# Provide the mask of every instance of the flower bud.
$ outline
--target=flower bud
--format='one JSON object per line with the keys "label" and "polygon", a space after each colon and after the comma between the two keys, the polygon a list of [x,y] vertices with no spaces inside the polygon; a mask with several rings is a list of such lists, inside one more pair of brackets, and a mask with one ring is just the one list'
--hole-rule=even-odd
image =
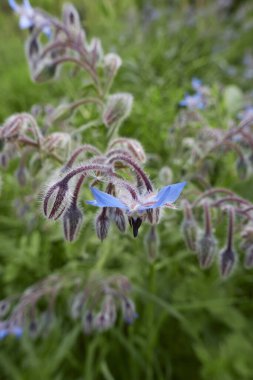
{"label": "flower bud", "polygon": [[102,311],[98,313],[97,313],[94,319],[94,323],[93,325],[94,329],[100,332],[104,331],[110,328],[111,326],[110,319],[108,314]]}
{"label": "flower bud", "polygon": [[155,226],[151,226],[149,231],[145,238],[145,243],[147,254],[148,259],[151,261],[155,260],[157,258],[159,249],[159,237]]}
{"label": "flower bud", "polygon": [[131,94],[125,93],[120,93],[109,96],[103,113],[103,121],[105,125],[109,128],[114,127],[120,125],[123,121],[123,120],[127,118],[130,113],[132,108],[133,98]]}
{"label": "flower bud", "polygon": [[88,53],[88,57],[87,57],[90,63],[93,67],[96,66],[99,61],[101,61],[101,60],[103,56],[103,50],[101,45],[101,41],[97,38],[93,38],[91,41],[89,46],[87,46]]}
{"label": "flower bud", "polygon": [[116,75],[118,70],[122,64],[122,60],[121,59],[117,54],[113,53],[110,53],[104,56],[104,65],[106,77],[110,80]]}
{"label": "flower bud", "polygon": [[117,227],[121,232],[125,232],[126,228],[126,220],[124,212],[121,209],[117,208],[111,208],[110,213],[111,217],[114,221]]}
{"label": "flower bud", "polygon": [[40,326],[38,321],[34,319],[32,319],[29,323],[28,328],[28,332],[31,337],[34,338],[38,337],[38,336],[40,332]]}
{"label": "flower bud", "polygon": [[8,312],[10,309],[10,302],[6,300],[2,300],[1,302],[0,300],[0,317],[4,317]]}
{"label": "flower bud", "polygon": [[81,227],[83,223],[83,214],[79,208],[73,203],[71,203],[71,204],[66,211],[63,216],[63,227],[65,239],[70,242],[74,241],[77,237]]}
{"label": "flower bud", "polygon": [[167,166],[166,166],[162,168],[159,173],[159,179],[161,183],[161,184],[166,185],[173,182],[173,174],[171,168],[170,168]]}
{"label": "flower bud", "polygon": [[105,299],[103,303],[103,310],[106,315],[107,313],[108,323],[108,327],[109,327],[113,326],[116,320],[116,315],[117,317],[116,310],[116,306],[113,297],[110,295],[106,295]]}
{"label": "flower bud", "polygon": [[159,208],[155,208],[157,209],[148,209],[146,212],[147,217],[150,224],[154,225],[159,223],[160,217],[160,212]]}
{"label": "flower bud", "polygon": [[19,135],[23,125],[23,119],[21,115],[20,114],[16,114],[16,115],[11,116],[7,119],[2,127],[1,129],[0,127],[0,138],[4,139],[17,138]]}
{"label": "flower bud", "polygon": [[253,268],[253,245],[252,245],[248,247],[245,254],[244,261],[244,266],[246,269],[250,269]]}
{"label": "flower bud", "polygon": [[84,314],[83,323],[83,329],[85,334],[88,335],[92,333],[94,329],[93,323],[94,321],[93,313],[89,310],[86,310],[88,311]]}
{"label": "flower bud", "polygon": [[56,76],[57,70],[57,65],[52,62],[44,60],[45,61],[41,61],[38,66],[34,68],[31,65],[31,76],[33,81],[39,83],[43,83],[47,81],[51,80]]}
{"label": "flower bud", "polygon": [[44,215],[49,219],[58,219],[62,214],[66,208],[71,198],[71,195],[69,189],[68,183],[65,181],[60,181],[49,188],[45,194],[44,198],[43,207]]}
{"label": "flower bud", "polygon": [[104,207],[101,212],[97,215],[95,223],[96,232],[99,239],[102,241],[107,237],[110,225],[110,219],[108,216],[108,209],[105,207]]}
{"label": "flower bud", "polygon": [[63,21],[65,26],[71,31],[75,30],[76,31],[78,32],[81,28],[80,19],[79,14],[75,7],[71,4],[68,3],[63,5]]}
{"label": "flower bud", "polygon": [[221,277],[225,279],[229,277],[229,276],[232,272],[236,264],[236,254],[232,248],[227,247],[227,248],[220,253],[220,271]]}
{"label": "flower bud", "polygon": [[202,269],[206,269],[210,267],[212,265],[214,257],[216,252],[217,244],[216,240],[213,234],[204,234],[197,242],[197,251],[199,262],[199,264]]}
{"label": "flower bud", "polygon": [[125,322],[131,325],[138,316],[135,309],[135,305],[132,300],[128,298],[124,298],[121,302],[121,305],[123,317]]}

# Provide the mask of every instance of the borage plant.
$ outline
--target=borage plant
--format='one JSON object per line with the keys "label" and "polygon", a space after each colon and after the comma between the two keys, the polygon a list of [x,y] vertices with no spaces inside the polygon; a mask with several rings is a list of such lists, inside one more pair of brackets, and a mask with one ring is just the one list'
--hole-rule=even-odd
{"label": "borage plant", "polygon": [[[110,94],[113,81],[122,62],[120,57],[114,53],[104,54],[100,40],[95,38],[89,42],[80,21],[79,14],[73,5],[69,4],[63,6],[62,22],[41,10],[32,8],[28,0],[24,0],[22,5],[10,0],[10,5],[20,19],[20,28],[29,28],[29,34],[26,44],[26,52],[32,79],[36,82],[43,82],[58,77],[65,63],[71,65],[71,75],[83,75],[82,83],[85,87],[85,97],[68,103],[66,101],[55,107],[50,105],[33,107],[30,113],[15,114],[8,118],[0,129],[0,137],[4,144],[1,154],[1,163],[3,168],[7,167],[10,160],[18,158],[19,165],[16,171],[17,182],[21,186],[28,184],[28,188],[33,189],[20,200],[22,210],[37,204],[35,199],[42,198],[42,210],[46,218],[59,221],[62,225],[65,239],[71,242],[77,239],[84,220],[83,210],[80,200],[88,198],[84,188],[89,188],[94,199],[85,203],[99,208],[95,221],[95,229],[98,237],[102,242],[107,236],[111,223],[115,223],[121,233],[125,232],[128,222],[132,230],[133,236],[137,238],[140,227],[144,221],[151,225],[146,243],[151,246],[158,239],[155,227],[160,222],[160,215],[163,208],[175,209],[174,203],[179,197],[186,183],[168,184],[158,191],[145,171],[146,153],[138,140],[118,136],[119,128],[131,111],[133,99],[132,95],[127,93]],[[1,339],[10,334],[21,336],[25,330],[35,335],[40,331],[44,331],[43,323],[48,324],[52,316],[56,298],[61,290],[67,288],[74,289],[72,315],[81,317],[86,333],[106,330],[114,325],[118,306],[122,309],[124,320],[131,324],[137,316],[133,302],[129,297],[130,285],[128,280],[120,275],[101,280],[93,280],[94,274],[83,285],[83,280],[77,275],[55,274],[34,285],[19,296],[2,300],[2,315],[8,315],[1,323]],[[103,139],[104,150],[86,142],[85,132],[89,128],[97,129]],[[41,299],[47,299],[46,317],[42,322],[38,315]],[[87,118],[82,126],[77,126],[77,110],[87,110]],[[107,131],[107,136],[102,135],[105,127]]]}

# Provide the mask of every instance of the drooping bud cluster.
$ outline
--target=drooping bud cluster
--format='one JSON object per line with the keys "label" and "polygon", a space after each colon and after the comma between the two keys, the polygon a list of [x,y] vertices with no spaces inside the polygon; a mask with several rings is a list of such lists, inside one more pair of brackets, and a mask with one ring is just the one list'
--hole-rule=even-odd
{"label": "drooping bud cluster", "polygon": [[[241,236],[243,241],[240,247],[244,254],[244,266],[248,269],[253,268],[253,230],[252,226],[253,210],[253,204],[249,201],[240,197],[231,191],[226,189],[212,188],[204,192],[191,204],[188,202],[184,201],[185,218],[182,225],[182,230],[187,247],[192,251],[196,251],[198,256],[200,267],[204,269],[209,268],[213,262],[217,251],[217,240],[214,234],[214,228],[212,228],[212,211],[216,218],[215,224],[218,226],[225,213],[228,217],[228,226],[226,232],[226,247],[220,253],[218,263],[221,277],[225,279],[230,276],[233,272],[238,260],[233,241],[236,230],[241,230]],[[195,216],[193,216],[193,209],[199,216],[199,206],[203,206],[204,214],[204,228],[202,233],[199,232]],[[246,225],[240,221],[236,227],[236,220],[241,221],[242,217]],[[201,221],[198,221],[198,225],[201,225]]]}
{"label": "drooping bud cluster", "polygon": [[[70,311],[71,317],[75,320],[80,320],[85,334],[89,334],[93,332],[102,332],[114,326],[116,322],[118,310],[122,312],[123,320],[127,323],[133,323],[137,316],[134,303],[129,296],[131,286],[127,278],[121,275],[114,276],[103,279],[94,278],[84,282],[83,279],[73,275],[69,278],[56,275],[53,275],[36,284],[29,288],[19,297],[12,298],[0,301],[0,340],[9,335],[13,335],[20,338],[26,332],[33,338],[44,335],[45,331],[49,329],[52,316],[55,315],[55,306],[58,294],[66,288],[72,288],[71,294]],[[47,300],[48,304],[45,310],[41,312],[40,300]]]}

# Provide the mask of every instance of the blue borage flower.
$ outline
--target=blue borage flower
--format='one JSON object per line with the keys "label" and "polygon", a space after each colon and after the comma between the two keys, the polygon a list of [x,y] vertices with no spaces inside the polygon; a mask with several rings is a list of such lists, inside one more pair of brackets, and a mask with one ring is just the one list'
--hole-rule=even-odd
{"label": "blue borage flower", "polygon": [[101,207],[114,207],[119,208],[125,211],[127,215],[143,214],[146,210],[164,207],[175,208],[172,204],[177,200],[187,182],[182,182],[180,183],[174,184],[163,187],[157,194],[150,192],[142,196],[137,200],[132,198],[123,201],[111,195],[97,189],[91,186],[91,191],[95,199],[91,201],[86,201],[86,203],[94,206]]}
{"label": "blue borage flower", "polygon": [[23,331],[22,327],[18,326],[8,326],[8,323],[2,322],[0,324],[0,340],[3,340],[6,336],[10,335],[14,335],[14,336],[18,337],[22,336],[23,332]]}
{"label": "blue borage flower", "polygon": [[189,109],[204,109],[206,105],[205,99],[203,91],[205,88],[203,85],[202,81],[200,79],[193,77],[191,83],[192,87],[196,92],[195,94],[191,95],[187,93],[185,95],[183,100],[179,102],[179,106],[188,108]]}
{"label": "blue borage flower", "polygon": [[38,13],[38,15],[31,5],[29,1],[30,0],[23,0],[23,4],[21,5],[17,4],[15,0],[8,0],[10,6],[16,14],[20,16],[19,23],[19,27],[22,29],[28,29],[34,27],[42,27],[43,33],[50,37],[51,33],[51,31],[50,27],[46,25],[48,23],[45,17],[44,16]]}
{"label": "blue borage flower", "polygon": [[179,102],[179,106],[184,107],[191,109],[203,109],[205,108],[205,104],[203,100],[203,96],[199,93],[197,93],[193,95],[186,94],[183,100]]}
{"label": "blue borage flower", "polygon": [[163,187],[158,193],[150,192],[143,195],[139,195],[137,199],[128,196],[128,197],[122,195],[120,199],[113,196],[109,194],[99,190],[91,186],[91,191],[94,197],[94,200],[85,202],[95,207],[108,208],[116,208],[120,209],[124,211],[128,217],[130,225],[133,231],[133,236],[136,237],[138,236],[138,231],[143,221],[146,217],[148,212],[150,212],[155,209],[158,209],[162,207],[175,208],[173,204],[179,197],[183,189],[187,182],[183,182],[174,184]]}

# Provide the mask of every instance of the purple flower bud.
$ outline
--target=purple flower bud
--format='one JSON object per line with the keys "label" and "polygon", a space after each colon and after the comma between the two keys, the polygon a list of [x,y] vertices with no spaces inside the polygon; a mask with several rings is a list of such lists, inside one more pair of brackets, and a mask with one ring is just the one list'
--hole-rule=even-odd
{"label": "purple flower bud", "polygon": [[88,335],[92,333],[94,329],[93,323],[94,321],[93,313],[89,310],[84,314],[83,323],[83,329],[85,334]]}
{"label": "purple flower bud", "polygon": [[246,269],[250,269],[253,268],[253,245],[251,245],[251,247],[250,245],[246,251],[244,259],[244,266]]}
{"label": "purple flower bud", "polygon": [[159,178],[160,182],[164,185],[166,185],[173,182],[173,173],[170,167],[166,166],[159,171]]}
{"label": "purple flower bud", "polygon": [[51,80],[56,76],[57,72],[57,65],[52,62],[48,61],[50,60],[46,60],[44,61],[40,61],[36,68],[31,66],[32,71],[31,74],[31,76],[33,81],[39,83],[43,83],[47,81]]}
{"label": "purple flower bud", "polygon": [[71,199],[71,195],[69,191],[69,187],[67,182],[65,181],[59,181],[48,189],[46,193],[45,192],[43,207],[44,214],[47,218],[52,219],[58,219],[62,214],[66,208],[66,207],[68,203]]}
{"label": "purple flower bud", "polygon": [[8,312],[10,309],[10,302],[7,300],[2,300],[4,301],[0,301],[0,317],[4,317]]}
{"label": "purple flower bud", "polygon": [[108,208],[104,207],[100,213],[98,213],[98,214],[95,221],[95,225],[96,231],[98,238],[102,241],[107,237],[110,225],[110,219],[108,216]]}
{"label": "purple flower bud", "polygon": [[182,231],[185,242],[186,245],[188,249],[194,252],[196,251],[196,243],[197,239],[198,227],[196,222],[195,219],[184,219],[182,225]]}
{"label": "purple flower bud", "polygon": [[110,53],[104,56],[104,65],[106,77],[110,80],[116,75],[118,70],[122,64],[122,60],[121,59],[117,54],[113,53]]}
{"label": "purple flower bud", "polygon": [[213,234],[204,234],[197,242],[197,251],[199,262],[200,268],[205,269],[209,268],[212,264],[216,253],[217,243],[215,238]]}
{"label": "purple flower bud", "polygon": [[28,328],[28,332],[31,337],[34,338],[38,337],[38,336],[40,332],[40,327],[38,321],[34,319],[32,319],[29,323]]}
{"label": "purple flower bud", "polygon": [[97,313],[94,319],[94,321],[93,325],[94,329],[100,332],[104,331],[110,328],[111,327],[111,323],[110,319],[109,314],[103,311]]}
{"label": "purple flower bud", "polygon": [[77,237],[81,227],[83,223],[83,214],[80,209],[76,206],[76,204],[72,202],[71,204],[63,215],[63,227],[65,239],[70,242],[74,241]]}
{"label": "purple flower bud", "polygon": [[40,46],[38,41],[36,37],[32,36],[28,41],[26,49],[27,53],[27,57],[31,64],[33,64],[34,60],[37,58],[40,51]]}
{"label": "purple flower bud", "polygon": [[123,317],[126,323],[131,324],[135,321],[134,320],[138,317],[138,315],[135,310],[135,306],[132,300],[128,298],[124,298],[123,300],[122,298],[121,304]]}
{"label": "purple flower bud", "polygon": [[112,219],[115,223],[120,232],[125,232],[126,228],[126,220],[124,212],[121,209],[117,208],[110,208],[110,215]]}
{"label": "purple flower bud", "polygon": [[72,31],[74,28],[77,32],[79,31],[81,27],[79,14],[75,7],[71,4],[64,4],[63,7],[63,21],[65,26]]}
{"label": "purple flower bud", "polygon": [[133,98],[131,94],[125,93],[120,93],[113,95],[109,96],[107,103],[106,103],[103,115],[103,121],[105,125],[109,128],[114,127],[118,125],[123,122],[123,120],[127,118],[130,113],[132,108]]}
{"label": "purple flower bud", "polygon": [[227,247],[227,248],[220,253],[220,273],[223,279],[224,278],[225,279],[229,277],[235,267],[236,263],[236,254],[232,248]]}
{"label": "purple flower bud", "polygon": [[159,208],[154,208],[156,209],[148,209],[146,212],[147,217],[149,222],[153,225],[158,224],[160,219],[160,212]]}

